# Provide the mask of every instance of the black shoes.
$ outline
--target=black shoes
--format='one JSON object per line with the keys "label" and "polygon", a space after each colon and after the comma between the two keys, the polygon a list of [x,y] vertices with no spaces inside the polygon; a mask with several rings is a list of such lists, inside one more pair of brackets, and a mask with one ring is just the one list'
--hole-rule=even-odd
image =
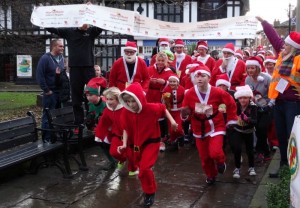
{"label": "black shoes", "polygon": [[223,174],[226,170],[226,163],[222,164],[217,165],[217,169],[219,174]]}
{"label": "black shoes", "polygon": [[148,207],[152,206],[154,202],[155,194],[145,194],[144,201],[144,207]]}
{"label": "black shoes", "polygon": [[215,177],[211,177],[213,178],[208,178],[206,179],[206,183],[209,185],[213,185],[216,181]]}

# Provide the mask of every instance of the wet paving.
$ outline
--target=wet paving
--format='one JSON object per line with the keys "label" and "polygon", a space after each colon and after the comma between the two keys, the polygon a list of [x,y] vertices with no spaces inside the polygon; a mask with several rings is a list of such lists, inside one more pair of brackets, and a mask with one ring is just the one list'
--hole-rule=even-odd
{"label": "wet paving", "polygon": [[[36,208],[45,207],[62,208],[66,207],[75,208],[135,208],[142,207],[143,199],[142,191],[137,176],[129,177],[126,168],[120,171],[118,170],[106,171],[99,169],[106,162],[102,153],[99,147],[95,146],[85,150],[89,171],[78,171],[76,165],[72,163],[72,169],[75,175],[73,179],[64,179],[59,171],[55,166],[41,169],[36,175],[28,174],[11,178],[0,183],[0,207],[29,207]],[[188,208],[213,208],[234,207],[238,208],[249,207],[251,201],[260,181],[266,170],[268,164],[259,164],[256,168],[257,176],[247,176],[247,169],[248,171],[246,156],[242,164],[241,173],[241,178],[237,180],[232,179],[233,163],[233,157],[229,150],[227,151],[227,169],[224,175],[219,175],[215,185],[210,186],[205,183],[205,174],[203,173],[197,151],[195,146],[187,145],[178,151],[168,151],[160,154],[154,169],[158,187],[153,208]]]}

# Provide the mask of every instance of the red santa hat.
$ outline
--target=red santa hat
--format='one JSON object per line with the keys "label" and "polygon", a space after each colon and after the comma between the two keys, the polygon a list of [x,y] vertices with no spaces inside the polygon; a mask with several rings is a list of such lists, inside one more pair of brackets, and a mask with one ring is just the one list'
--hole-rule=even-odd
{"label": "red santa hat", "polygon": [[264,63],[265,64],[271,62],[269,63],[274,63],[275,65],[276,61],[276,58],[273,56],[266,56]]}
{"label": "red santa hat", "polygon": [[84,92],[87,94],[97,95],[100,96],[100,94],[101,88],[105,88],[107,87],[107,83],[105,79],[102,77],[94,77],[96,78],[92,78],[85,87]]}
{"label": "red santa hat", "polygon": [[164,44],[170,45],[169,39],[167,38],[160,38],[159,40],[159,44],[160,46]]}
{"label": "red santa hat", "polygon": [[273,51],[271,50],[267,50],[267,52],[273,56],[275,56]]}
{"label": "red santa hat", "polygon": [[[140,84],[141,83],[135,82],[131,84],[123,91],[121,93],[119,96],[119,100],[122,105],[128,110],[135,113],[140,113],[142,110],[142,106],[147,103],[145,95],[143,89]],[[128,106],[127,102],[124,101],[123,97],[125,94],[128,95],[130,95],[136,102],[138,106],[138,111],[136,112],[129,106]]]}
{"label": "red santa hat", "polygon": [[260,58],[256,56],[252,56],[254,57],[250,57],[246,62],[246,66],[254,65],[259,67],[260,71],[262,68],[263,64]]}
{"label": "red santa hat", "polygon": [[184,41],[181,39],[177,39],[175,42],[175,47],[184,47],[185,45]]}
{"label": "red santa hat", "polygon": [[172,75],[168,78],[169,82],[171,79],[175,79],[178,83],[179,81],[179,79],[177,75]]}
{"label": "red santa hat", "polygon": [[201,74],[205,74],[209,76],[210,77],[211,77],[211,73],[209,68],[202,63],[190,69],[190,71],[189,71],[192,77],[193,77],[198,74],[200,73]]}
{"label": "red santa hat", "polygon": [[234,54],[235,54],[234,44],[232,43],[227,43],[222,50],[222,52],[228,52]]}
{"label": "red santa hat", "polygon": [[224,85],[228,87],[229,89],[231,85],[230,81],[229,83],[229,78],[227,74],[228,73],[224,73],[224,74],[217,75],[216,78],[217,79],[216,84],[217,88],[219,85]]}
{"label": "red santa hat", "polygon": [[300,49],[300,33],[298,32],[292,31],[294,32],[292,32],[286,37],[285,42],[286,43],[292,46],[297,49]]}
{"label": "red santa hat", "polygon": [[235,51],[235,56],[237,56],[241,58],[242,60],[243,58],[243,53],[241,49],[239,49]]}
{"label": "red santa hat", "polygon": [[261,53],[258,53],[260,54],[256,54],[258,55],[256,56],[260,58],[262,62],[265,60],[265,56]]}
{"label": "red santa hat", "polygon": [[198,65],[202,63],[198,61],[194,61],[193,63],[186,65],[186,69],[185,72],[186,74],[190,74],[190,69],[197,66],[200,66]]}
{"label": "red santa hat", "polygon": [[204,49],[208,50],[208,45],[207,41],[199,41],[198,40],[196,49],[200,48],[204,48]]}
{"label": "red santa hat", "polygon": [[136,42],[131,41],[127,41],[125,46],[124,49],[124,50],[128,49],[126,50],[132,50],[137,51],[137,46]]}
{"label": "red santa hat", "polygon": [[246,52],[248,56],[252,56],[251,55],[250,51],[246,49],[247,50],[244,50],[245,54]]}
{"label": "red santa hat", "polygon": [[236,88],[236,92],[234,94],[235,99],[237,99],[241,97],[248,97],[252,98],[253,97],[253,93],[249,85],[244,85],[246,86],[237,86]]}

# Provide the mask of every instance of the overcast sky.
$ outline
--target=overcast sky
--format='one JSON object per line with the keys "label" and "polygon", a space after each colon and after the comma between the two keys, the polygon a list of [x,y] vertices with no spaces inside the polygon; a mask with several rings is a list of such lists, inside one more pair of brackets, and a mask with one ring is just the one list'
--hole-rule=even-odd
{"label": "overcast sky", "polygon": [[247,16],[260,16],[264,19],[271,23],[273,23],[274,19],[279,19],[281,23],[282,22],[288,20],[288,13],[289,3],[291,3],[292,8],[295,8],[297,4],[297,0],[249,0],[250,7],[250,11],[247,14]]}

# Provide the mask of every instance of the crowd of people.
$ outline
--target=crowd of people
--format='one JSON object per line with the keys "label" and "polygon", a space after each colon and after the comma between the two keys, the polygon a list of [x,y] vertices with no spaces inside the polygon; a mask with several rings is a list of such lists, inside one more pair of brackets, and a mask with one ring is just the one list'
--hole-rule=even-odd
{"label": "crowd of people", "polygon": [[[70,81],[72,102],[77,123],[85,123],[88,129],[95,132],[95,141],[99,143],[109,163],[102,169],[123,168],[126,163],[129,176],[138,175],[145,196],[144,201],[145,206],[151,206],[154,202],[157,186],[152,168],[155,164],[160,151],[180,149],[186,141],[194,143],[198,151],[203,171],[207,176],[206,183],[210,185],[215,184],[217,175],[226,172],[226,154],[233,154],[235,168],[232,175],[236,180],[241,177],[242,150],[244,143],[248,160],[247,169],[249,176],[256,176],[255,163],[271,160],[271,152],[273,148],[279,148],[281,155],[280,167],[287,164],[287,145],[295,116],[300,114],[298,59],[300,58],[300,33],[291,32],[283,42],[272,26],[261,18],[256,17],[262,24],[266,34],[273,46],[274,51],[266,51],[260,46],[254,52],[248,48],[238,49],[231,43],[224,44],[222,58],[209,55],[209,47],[207,41],[203,40],[198,41],[194,54],[187,54],[185,42],[179,38],[172,43],[167,37],[158,39],[156,49],[151,60],[151,65],[147,66],[145,61],[137,55],[137,43],[128,40],[124,48],[124,56],[117,59],[106,76],[101,73],[101,67],[94,64],[92,52],[94,38],[100,34],[101,30],[87,25],[74,29],[60,29],[48,28],[47,30],[67,39],[69,45]],[[51,51],[42,56],[37,67],[37,80],[44,93],[43,100],[43,108],[57,108],[62,101],[61,90],[66,88],[63,83],[65,71],[63,52],[64,48],[62,40],[54,39],[51,43]],[[87,101],[88,115],[83,119],[81,104],[86,97]],[[231,152],[224,152],[225,143],[230,146]],[[47,121],[43,114],[42,127],[47,127]]]}

